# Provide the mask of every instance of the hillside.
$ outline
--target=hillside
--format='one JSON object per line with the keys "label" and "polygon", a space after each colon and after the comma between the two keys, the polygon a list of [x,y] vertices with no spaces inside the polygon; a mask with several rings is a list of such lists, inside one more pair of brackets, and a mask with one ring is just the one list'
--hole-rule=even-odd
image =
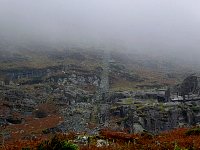
{"label": "hillside", "polygon": [[[178,65],[171,61],[155,59],[152,57],[134,53],[123,53],[119,51],[107,51],[100,49],[94,49],[66,48],[56,49],[45,47],[40,47],[28,48],[18,47],[14,51],[0,50],[0,114],[1,136],[2,145],[13,145],[14,150],[16,140],[20,140],[21,146],[27,145],[25,141],[27,140],[35,146],[44,139],[48,139],[57,133],[67,133],[71,132],[80,133],[85,133],[91,136],[96,136],[105,128],[112,128],[114,134],[116,133],[119,137],[124,135],[130,137],[134,134],[146,131],[156,134],[179,127],[185,127],[198,125],[200,121],[199,115],[200,111],[199,105],[199,101],[177,102],[172,101],[175,91],[174,86],[181,83],[186,76],[190,75],[193,71],[182,65]],[[166,92],[171,88],[171,95],[167,97]],[[122,144],[117,146],[124,147],[123,142]],[[169,143],[168,147],[173,147]],[[86,149],[85,147],[80,149]]]}

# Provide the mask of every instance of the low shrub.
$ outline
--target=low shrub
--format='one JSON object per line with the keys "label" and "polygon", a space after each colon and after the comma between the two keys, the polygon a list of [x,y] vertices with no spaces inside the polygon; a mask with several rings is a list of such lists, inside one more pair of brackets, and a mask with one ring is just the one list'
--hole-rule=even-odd
{"label": "low shrub", "polygon": [[184,133],[188,136],[193,135],[200,135],[200,128],[193,128],[188,130]]}
{"label": "low shrub", "polygon": [[38,147],[37,149],[40,150],[77,150],[79,149],[77,145],[67,141],[61,139],[57,136],[54,136],[51,140],[42,142]]}

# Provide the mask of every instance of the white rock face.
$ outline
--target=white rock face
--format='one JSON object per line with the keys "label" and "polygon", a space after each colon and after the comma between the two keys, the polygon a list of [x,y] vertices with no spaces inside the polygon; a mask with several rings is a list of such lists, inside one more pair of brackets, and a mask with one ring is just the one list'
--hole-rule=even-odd
{"label": "white rock face", "polygon": [[100,139],[98,140],[97,141],[96,147],[97,146],[98,147],[109,146],[109,143],[105,140]]}
{"label": "white rock face", "polygon": [[139,123],[134,123],[133,127],[134,129],[134,133],[141,133],[145,130],[144,129]]}

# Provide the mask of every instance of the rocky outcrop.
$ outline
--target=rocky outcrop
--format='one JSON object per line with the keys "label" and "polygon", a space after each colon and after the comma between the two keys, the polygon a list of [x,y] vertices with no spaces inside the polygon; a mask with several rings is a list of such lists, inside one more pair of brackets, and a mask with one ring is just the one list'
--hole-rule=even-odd
{"label": "rocky outcrop", "polygon": [[91,104],[87,103],[76,103],[76,104],[68,106],[67,108],[63,108],[60,112],[65,118],[64,117],[64,122],[62,126],[63,127],[64,127],[66,131],[77,131],[75,132],[86,131],[87,129],[87,125],[90,120],[92,111],[93,110],[93,106]]}
{"label": "rocky outcrop", "polygon": [[134,109],[129,106],[119,106],[113,110],[112,110],[111,114],[114,116],[118,116],[121,118],[123,118],[120,125],[122,127],[129,130],[129,132],[137,132],[145,130],[155,133],[159,132],[173,129],[178,127],[199,125],[200,121],[200,109],[197,104],[185,103],[187,104],[175,103],[165,103],[165,105],[160,105],[160,104],[152,106],[144,105],[143,106],[134,108]]}
{"label": "rocky outcrop", "polygon": [[59,84],[60,85],[64,85],[68,84],[67,85],[71,84],[85,86],[83,85],[88,85],[99,86],[100,82],[100,78],[96,75],[92,74],[83,74],[69,73],[65,73],[65,75],[59,76],[53,76],[47,79],[47,82],[55,82]]}

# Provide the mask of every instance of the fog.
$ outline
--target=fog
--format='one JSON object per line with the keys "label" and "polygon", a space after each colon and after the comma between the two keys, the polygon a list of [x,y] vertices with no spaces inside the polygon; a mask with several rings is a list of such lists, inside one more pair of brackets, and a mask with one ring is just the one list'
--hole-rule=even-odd
{"label": "fog", "polygon": [[200,1],[196,0],[113,0],[0,0],[0,35],[1,41],[8,41],[12,43],[24,44],[25,43],[64,45],[81,45],[98,47],[99,46],[109,46],[120,49],[123,51],[127,50],[132,52],[136,51],[142,53],[165,56],[174,56],[192,61],[198,61],[198,55],[200,55],[200,8]]}

